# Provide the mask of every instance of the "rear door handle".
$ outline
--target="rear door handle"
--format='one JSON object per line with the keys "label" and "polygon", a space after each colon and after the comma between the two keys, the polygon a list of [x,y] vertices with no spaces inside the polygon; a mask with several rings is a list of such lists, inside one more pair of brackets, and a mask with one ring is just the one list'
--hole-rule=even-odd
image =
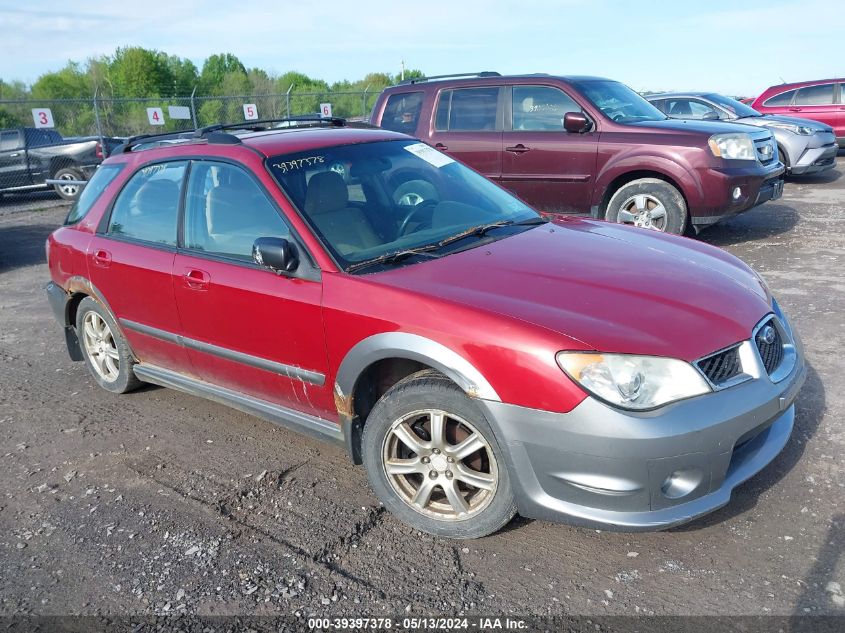
{"label": "rear door handle", "polygon": [[507,147],[506,146],[505,151],[517,154],[521,154],[530,151],[530,148],[527,147],[520,143],[515,146]]}
{"label": "rear door handle", "polygon": [[210,282],[210,277],[208,273],[199,269],[187,268],[183,274],[183,278],[187,287],[196,290],[207,290]]}
{"label": "rear door handle", "polygon": [[16,153],[18,152],[10,154],[9,153],[9,157],[12,158],[19,157],[20,155],[20,153]]}
{"label": "rear door handle", "polygon": [[103,249],[98,249],[95,253],[93,258],[95,265],[102,267],[108,267],[111,263],[112,260],[111,255],[109,252]]}
{"label": "rear door handle", "polygon": [[797,112],[801,112],[803,108],[791,107],[790,106],[789,111]]}
{"label": "rear door handle", "polygon": [[444,151],[448,150],[448,147],[444,144],[439,142],[434,145],[435,149],[442,151]]}

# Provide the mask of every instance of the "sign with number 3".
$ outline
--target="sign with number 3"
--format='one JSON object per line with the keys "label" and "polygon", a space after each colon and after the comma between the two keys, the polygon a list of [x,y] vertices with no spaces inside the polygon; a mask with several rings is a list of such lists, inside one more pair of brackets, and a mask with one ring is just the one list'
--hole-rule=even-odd
{"label": "sign with number 3", "polygon": [[52,112],[49,108],[36,108],[32,110],[32,115],[35,127],[38,128],[55,128]]}

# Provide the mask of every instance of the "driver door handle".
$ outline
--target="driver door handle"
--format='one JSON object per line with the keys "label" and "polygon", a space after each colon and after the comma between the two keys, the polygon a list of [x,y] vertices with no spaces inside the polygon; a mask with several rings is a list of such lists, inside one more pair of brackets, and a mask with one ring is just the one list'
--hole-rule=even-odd
{"label": "driver door handle", "polygon": [[210,277],[208,273],[198,269],[186,268],[183,275],[184,281],[187,287],[194,290],[207,290],[210,282]]}
{"label": "driver door handle", "polygon": [[530,151],[530,148],[526,147],[522,143],[518,143],[516,146],[506,147],[504,150],[511,153],[520,154]]}

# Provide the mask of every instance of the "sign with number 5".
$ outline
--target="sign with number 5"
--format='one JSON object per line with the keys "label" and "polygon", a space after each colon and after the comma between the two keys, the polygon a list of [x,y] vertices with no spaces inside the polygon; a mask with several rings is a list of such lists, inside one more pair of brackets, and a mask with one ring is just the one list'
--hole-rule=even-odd
{"label": "sign with number 5", "polygon": [[147,108],[148,119],[150,125],[164,125],[165,123],[164,116],[162,108]]}
{"label": "sign with number 5", "polygon": [[257,106],[254,104],[244,104],[243,107],[244,116],[245,120],[257,120],[258,118]]}
{"label": "sign with number 5", "polygon": [[32,115],[35,127],[38,128],[55,128],[52,112],[49,108],[36,108],[32,110]]}
{"label": "sign with number 5", "polygon": [[331,103],[321,103],[320,106],[321,117],[332,117],[332,107]]}

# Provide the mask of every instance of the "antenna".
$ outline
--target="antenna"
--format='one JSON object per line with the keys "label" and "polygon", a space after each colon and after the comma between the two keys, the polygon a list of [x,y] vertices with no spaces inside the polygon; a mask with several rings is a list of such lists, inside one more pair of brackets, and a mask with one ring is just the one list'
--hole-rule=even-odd
{"label": "antenna", "polygon": [[783,77],[779,76],[779,79],[780,77],[782,83],[785,84],[787,83]]}

